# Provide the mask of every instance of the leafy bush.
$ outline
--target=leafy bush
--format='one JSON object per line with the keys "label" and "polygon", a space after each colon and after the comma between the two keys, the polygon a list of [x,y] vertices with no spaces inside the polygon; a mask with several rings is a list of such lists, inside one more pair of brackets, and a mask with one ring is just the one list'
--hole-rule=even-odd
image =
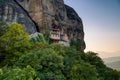
{"label": "leafy bush", "polygon": [[[47,49],[43,50],[39,50],[34,52],[34,51],[26,55],[22,56],[16,64],[18,66],[21,68],[23,68],[27,65],[29,64],[31,66],[37,71],[41,71],[39,72],[38,73],[39,77],[43,80],[46,80],[48,76],[50,79],[50,75],[49,77],[48,73],[51,75],[55,75],[52,77],[56,78],[54,77],[59,76],[63,73],[61,73],[61,71],[63,68],[64,67],[63,62],[63,57],[54,52],[54,51],[50,49]],[[64,75],[60,76],[62,77]],[[41,77],[45,76],[44,77],[44,78]],[[42,75],[45,74],[47,75]],[[41,75],[43,76],[40,76]]]}
{"label": "leafy bush", "polygon": [[31,46],[29,37],[27,32],[25,32],[23,26],[19,24],[15,23],[14,23],[10,25],[9,24],[7,31],[1,36],[0,37],[0,57],[5,57],[3,59],[5,60],[4,64],[5,63],[10,61],[12,63],[16,61],[16,59],[17,59],[27,51],[30,47]]}
{"label": "leafy bush", "polygon": [[41,80],[38,78],[36,78],[36,71],[30,66],[25,67],[27,68],[22,69],[15,67],[17,68],[10,69],[8,68],[0,71],[0,80]]}
{"label": "leafy bush", "polygon": [[38,34],[38,36],[34,38],[30,38],[32,39],[30,40],[33,44],[38,43],[40,42],[45,44],[46,43],[47,43],[42,34]]}

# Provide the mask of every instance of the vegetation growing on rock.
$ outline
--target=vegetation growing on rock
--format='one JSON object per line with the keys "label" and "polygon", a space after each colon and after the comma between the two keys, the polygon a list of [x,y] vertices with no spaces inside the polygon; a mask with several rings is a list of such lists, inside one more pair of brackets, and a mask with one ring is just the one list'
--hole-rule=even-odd
{"label": "vegetation growing on rock", "polygon": [[8,25],[7,32],[5,31],[0,37],[0,56],[1,60],[0,67],[0,80],[120,80],[120,72],[117,71],[107,67],[106,66],[102,60],[102,59],[97,56],[97,53],[91,52],[84,53],[76,49],[76,47],[70,46],[72,47],[67,47],[57,44],[51,44],[43,43],[39,41],[35,42],[36,43],[30,42],[28,34],[25,32],[21,24],[14,23],[10,25]]}

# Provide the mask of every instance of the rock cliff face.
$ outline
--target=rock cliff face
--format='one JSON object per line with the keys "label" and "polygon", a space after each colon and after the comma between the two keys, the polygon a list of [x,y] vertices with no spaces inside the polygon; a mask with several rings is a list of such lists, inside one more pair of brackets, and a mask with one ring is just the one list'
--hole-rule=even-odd
{"label": "rock cliff face", "polygon": [[[12,8],[14,12],[10,14],[15,15],[15,13],[20,14],[21,14],[23,17],[24,15],[23,20],[19,20],[20,16],[17,16],[18,20],[17,22],[19,22],[25,25],[26,26],[26,30],[31,33],[34,33],[36,30],[40,32],[44,34],[47,28],[48,29],[50,30],[52,28],[53,20],[54,20],[58,23],[55,25],[59,26],[60,30],[62,34],[67,34],[67,35],[69,39],[69,40],[74,39],[76,41],[78,39],[82,40],[81,41],[81,43],[80,47],[83,51],[85,49],[84,36],[83,26],[82,21],[75,11],[74,10],[74,9],[66,5],[65,5],[63,0],[5,0],[9,3],[13,3],[17,6],[11,6],[8,8],[12,7]],[[4,8],[1,8],[2,5],[2,7],[5,6],[4,7],[6,6],[6,2],[4,5],[3,4],[0,4],[0,8],[1,10],[0,12],[3,11],[4,11],[4,12],[0,13],[0,14],[2,17],[7,15],[3,15],[3,13],[6,13]],[[15,20],[15,16],[11,18],[7,18],[10,19],[12,19],[13,22]],[[35,24],[37,26],[35,31],[34,27],[35,29]],[[29,26],[29,27],[27,26],[28,24]],[[33,28],[32,30],[30,29]]]}
{"label": "rock cliff face", "polygon": [[36,26],[26,12],[18,5],[13,1],[15,0],[5,0],[1,2],[0,3],[0,21],[4,21],[8,23],[15,22],[16,22],[20,23],[24,25],[27,32],[29,32],[31,34],[36,32]]}

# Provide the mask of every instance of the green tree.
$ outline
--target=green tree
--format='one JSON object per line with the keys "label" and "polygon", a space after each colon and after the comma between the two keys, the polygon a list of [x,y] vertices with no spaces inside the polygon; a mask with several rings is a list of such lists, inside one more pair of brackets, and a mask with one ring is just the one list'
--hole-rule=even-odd
{"label": "green tree", "polygon": [[21,67],[19,68],[24,68],[25,66],[29,64],[31,66],[37,71],[38,71],[38,72],[37,76],[43,80],[64,80],[64,75],[62,74],[62,70],[64,66],[63,63],[63,57],[57,54],[54,50],[46,48],[47,49],[36,50],[21,57],[17,63],[14,65]]}
{"label": "green tree", "polygon": [[91,51],[90,51],[86,53],[84,57],[84,60],[90,63],[90,64],[102,67],[105,67],[103,60],[99,57],[97,55],[99,54]]}
{"label": "green tree", "polygon": [[0,80],[41,80],[38,78],[36,78],[36,71],[30,66],[26,66],[28,67],[22,69],[15,67],[17,68],[9,69],[11,68],[4,69],[2,70],[1,68],[0,75]]}
{"label": "green tree", "polygon": [[73,38],[72,40],[71,38],[70,42],[70,46],[75,46],[76,44]]}
{"label": "green tree", "polygon": [[0,36],[1,36],[7,31],[8,27],[8,25],[4,22],[0,22]]}
{"label": "green tree", "polygon": [[81,51],[81,46],[80,48],[81,44],[81,40],[79,39],[76,40],[76,41],[73,39],[71,39],[70,44],[70,46],[74,46],[78,51]]}
{"label": "green tree", "polygon": [[95,53],[90,51],[85,54],[82,55],[86,55],[81,59],[83,59],[87,62],[90,63],[90,64],[95,66],[99,75],[99,78],[102,80],[119,80],[120,78],[120,72],[117,71],[107,67],[104,63],[102,59],[96,55],[99,53]]}
{"label": "green tree", "polygon": [[28,47],[29,49],[31,45],[29,40],[29,36],[27,32],[26,32],[21,24],[14,23],[9,26],[8,27],[7,31],[1,36],[0,37],[0,56],[4,57],[4,58],[8,63],[9,59],[11,63],[11,60],[13,62],[17,60],[15,59],[17,59],[22,55],[28,50]]}
{"label": "green tree", "polygon": [[39,35],[35,38],[31,38],[30,42],[31,40],[31,43],[35,44],[36,43],[42,43],[46,44],[47,43],[42,34],[37,34]]}
{"label": "green tree", "polygon": [[98,75],[96,68],[88,63],[84,62],[83,63],[82,61],[78,64],[73,65],[73,66],[70,72],[70,80],[99,80]]}

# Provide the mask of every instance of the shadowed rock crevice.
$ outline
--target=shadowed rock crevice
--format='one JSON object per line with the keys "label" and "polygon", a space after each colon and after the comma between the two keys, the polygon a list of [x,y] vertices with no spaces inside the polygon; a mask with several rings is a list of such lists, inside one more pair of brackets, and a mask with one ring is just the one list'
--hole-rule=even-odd
{"label": "shadowed rock crevice", "polygon": [[[16,1],[18,0],[14,0],[16,4],[20,6],[21,8],[31,20],[35,25],[36,27],[37,32],[40,32],[38,25],[31,17],[27,11]],[[25,0],[20,0],[21,2]]]}

